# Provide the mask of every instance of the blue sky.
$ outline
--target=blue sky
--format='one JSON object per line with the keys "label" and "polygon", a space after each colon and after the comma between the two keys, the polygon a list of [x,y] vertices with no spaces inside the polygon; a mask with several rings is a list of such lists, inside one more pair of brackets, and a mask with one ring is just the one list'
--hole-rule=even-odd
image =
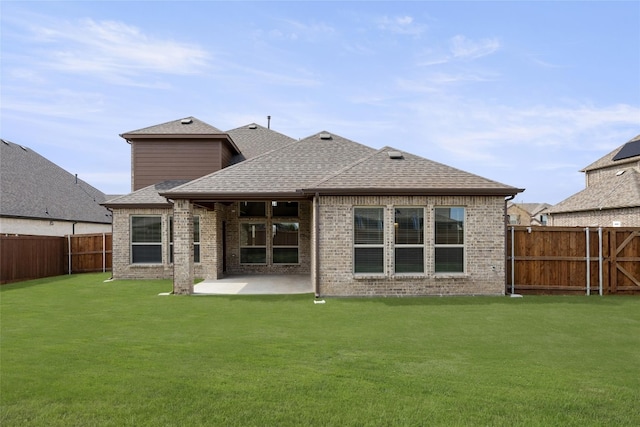
{"label": "blue sky", "polygon": [[225,131],[253,122],[266,126],[268,114],[273,129],[298,139],[325,130],[376,148],[388,145],[526,190],[516,201],[556,203],[584,188],[584,176],[578,171],[640,133],[640,2],[416,2],[123,2],[1,2],[1,137],[28,147],[110,195],[130,192],[130,147],[118,134],[192,115]]}

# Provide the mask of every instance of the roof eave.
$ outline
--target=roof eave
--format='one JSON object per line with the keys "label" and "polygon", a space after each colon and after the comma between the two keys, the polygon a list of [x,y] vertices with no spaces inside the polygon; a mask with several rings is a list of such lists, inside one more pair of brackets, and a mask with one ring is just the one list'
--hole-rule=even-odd
{"label": "roof eave", "polygon": [[316,188],[302,189],[303,194],[336,195],[351,195],[355,196],[366,195],[393,196],[402,195],[431,196],[453,195],[458,196],[512,196],[524,191],[524,189],[514,188],[425,188],[421,189],[409,188],[394,188],[396,189],[385,188]]}
{"label": "roof eave", "polygon": [[299,200],[308,198],[308,195],[298,191],[290,192],[241,192],[199,193],[182,193],[178,192],[172,193],[160,193],[160,195],[169,199],[185,199],[196,200],[201,202],[206,201],[215,201],[219,202],[226,201],[234,201],[276,199]]}
{"label": "roof eave", "polygon": [[146,134],[124,133],[119,135],[129,143],[133,140],[144,139],[174,139],[178,138],[185,139],[223,139],[235,150],[236,154],[240,154],[241,152],[229,134],[225,133],[218,133],[214,134],[210,133],[198,134]]}
{"label": "roof eave", "polygon": [[105,203],[101,205],[109,209],[131,209],[138,208],[145,209],[168,208],[174,206],[169,202],[165,203]]}

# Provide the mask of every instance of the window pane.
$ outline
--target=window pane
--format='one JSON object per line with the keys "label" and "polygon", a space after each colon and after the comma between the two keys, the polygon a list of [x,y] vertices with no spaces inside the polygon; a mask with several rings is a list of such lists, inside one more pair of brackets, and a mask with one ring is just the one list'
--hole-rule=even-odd
{"label": "window pane", "polygon": [[200,242],[200,220],[199,216],[194,216],[193,218],[193,222],[194,242]]}
{"label": "window pane", "polygon": [[272,216],[277,217],[298,217],[298,202],[282,202],[278,201],[272,203],[272,208],[273,212]]}
{"label": "window pane", "polygon": [[395,211],[395,244],[424,244],[424,210],[421,208],[397,208]]}
{"label": "window pane", "polygon": [[294,264],[298,264],[298,248],[273,248],[273,263],[276,264],[281,263]]}
{"label": "window pane", "polygon": [[464,272],[464,249],[461,247],[435,247],[435,272]]}
{"label": "window pane", "polygon": [[266,217],[266,202],[245,202],[239,202],[239,213],[241,217]]}
{"label": "window pane", "polygon": [[132,263],[136,264],[141,263],[149,263],[158,264],[162,262],[161,254],[162,250],[162,245],[132,245]]}
{"label": "window pane", "polygon": [[194,247],[194,261],[195,263],[199,263],[200,261],[200,246],[199,244],[195,244]]}
{"label": "window pane", "polygon": [[398,273],[424,273],[424,251],[422,247],[418,248],[395,248],[395,271]]}
{"label": "window pane", "polygon": [[354,208],[354,242],[356,245],[361,244],[383,244],[384,231],[383,208]]}
{"label": "window pane", "polygon": [[241,223],[240,234],[240,247],[253,246],[266,246],[266,223]]}
{"label": "window pane", "polygon": [[273,223],[273,246],[298,246],[298,239],[299,223]]}
{"label": "window pane", "polygon": [[161,217],[150,217],[134,216],[131,221],[132,227],[131,234],[132,242],[137,243],[161,243]]}
{"label": "window pane", "polygon": [[262,264],[266,263],[266,248],[241,248],[241,263],[257,263]]}
{"label": "window pane", "polygon": [[464,244],[464,208],[458,207],[453,207],[449,208],[435,208],[435,244]]}
{"label": "window pane", "polygon": [[354,269],[355,273],[384,273],[384,261],[383,248],[355,248],[354,265]]}

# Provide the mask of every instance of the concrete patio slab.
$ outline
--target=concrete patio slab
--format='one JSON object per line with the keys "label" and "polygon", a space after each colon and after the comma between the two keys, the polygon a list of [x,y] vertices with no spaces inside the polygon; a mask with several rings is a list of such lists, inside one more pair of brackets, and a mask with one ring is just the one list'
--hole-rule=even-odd
{"label": "concrete patio slab", "polygon": [[302,294],[314,292],[310,275],[238,275],[236,276],[229,276],[222,279],[214,280],[206,280],[194,285],[194,295],[251,295],[274,294]]}

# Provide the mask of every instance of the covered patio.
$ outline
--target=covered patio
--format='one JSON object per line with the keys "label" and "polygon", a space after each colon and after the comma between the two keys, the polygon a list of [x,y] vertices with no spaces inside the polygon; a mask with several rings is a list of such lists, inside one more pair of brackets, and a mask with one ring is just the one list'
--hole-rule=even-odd
{"label": "covered patio", "polygon": [[305,294],[314,292],[311,276],[307,274],[283,274],[281,275],[231,275],[222,279],[212,280],[206,280],[194,285],[194,295],[255,295],[278,294]]}

